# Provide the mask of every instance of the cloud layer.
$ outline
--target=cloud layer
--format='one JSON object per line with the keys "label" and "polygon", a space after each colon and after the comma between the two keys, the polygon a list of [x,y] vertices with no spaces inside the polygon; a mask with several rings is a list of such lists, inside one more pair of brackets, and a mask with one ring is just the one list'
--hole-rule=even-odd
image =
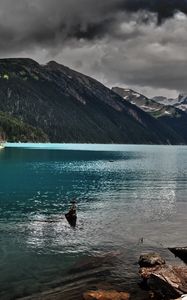
{"label": "cloud layer", "polygon": [[187,64],[186,50],[187,46],[187,0],[182,0],[64,0],[0,0],[0,57],[29,56],[43,63],[48,60],[55,59],[62,63],[95,77],[110,86],[116,84],[133,87],[150,95],[163,93],[171,96],[180,91],[186,92]]}

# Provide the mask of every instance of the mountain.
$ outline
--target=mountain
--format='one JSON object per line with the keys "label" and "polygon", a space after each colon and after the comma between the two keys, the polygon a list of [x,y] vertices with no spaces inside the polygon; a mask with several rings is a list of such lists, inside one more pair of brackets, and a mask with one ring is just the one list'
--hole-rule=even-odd
{"label": "mountain", "polygon": [[[125,101],[129,101],[130,103],[135,105],[151,115],[161,122],[162,124],[167,126],[176,132],[176,134],[180,135],[187,144],[187,114],[177,106],[185,101],[184,97],[181,97],[181,100],[176,103],[176,101],[162,97],[154,97],[154,99],[150,99],[143,95],[130,89],[117,87],[113,87],[112,90],[125,99]],[[165,105],[168,103],[172,103],[175,105]]]}
{"label": "mountain", "polygon": [[152,99],[158,103],[165,105],[171,105],[183,111],[187,112],[187,95],[185,94],[179,94],[178,98],[174,99],[172,99],[160,96],[156,96]]}
{"label": "mountain", "polygon": [[177,99],[168,98],[163,96],[156,96],[152,98],[152,100],[163,105],[168,106],[173,106],[177,103]]}
{"label": "mountain", "polygon": [[36,62],[30,59],[16,58],[18,59],[0,59],[0,110],[12,117],[17,118],[23,122],[35,127],[40,128],[47,136],[51,142],[114,143],[136,143],[143,144],[147,143],[162,144],[177,144],[184,143],[184,139],[176,132],[150,115],[130,103],[97,81],[91,78],[52,61],[45,65],[40,65]]}
{"label": "mountain", "polygon": [[117,87],[113,87],[112,90],[113,91],[119,95],[124,99],[132,104],[133,104],[140,108],[144,111],[150,113],[153,117],[160,118],[166,116],[175,114],[176,110],[171,105],[161,104],[161,102],[165,100],[162,99],[165,97],[158,97],[160,98],[160,102],[156,101],[145,96],[131,89]]}
{"label": "mountain", "polygon": [[28,142],[26,141],[35,142],[47,142],[48,140],[47,136],[41,129],[37,128],[36,128],[25,123],[17,118],[15,118],[1,111],[0,112],[0,138],[4,137],[4,139],[9,141],[12,142],[20,141],[21,142]]}
{"label": "mountain", "polygon": [[143,95],[131,89],[126,88],[114,87],[113,86],[112,91],[113,91],[119,95],[125,100],[137,106],[146,112],[151,113],[157,112],[163,109],[163,105],[151,99],[150,99]]}
{"label": "mountain", "polygon": [[187,95],[183,94],[181,94],[178,96],[178,100],[176,104],[175,105],[176,107],[186,112],[187,112]]}

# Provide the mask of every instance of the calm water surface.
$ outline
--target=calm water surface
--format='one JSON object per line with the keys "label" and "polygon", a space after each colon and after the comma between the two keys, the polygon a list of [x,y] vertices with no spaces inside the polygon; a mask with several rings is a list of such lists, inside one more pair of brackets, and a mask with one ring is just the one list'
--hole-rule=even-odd
{"label": "calm water surface", "polygon": [[[0,299],[6,300],[14,299],[35,293],[60,285],[64,288],[65,299],[78,299],[78,293],[89,287],[94,288],[98,281],[115,285],[123,289],[137,286],[137,267],[136,262],[139,255],[142,251],[152,249],[160,251],[168,260],[173,260],[173,256],[166,250],[168,246],[187,245],[186,233],[187,223],[187,146],[137,146],[69,145],[14,145],[8,144],[0,153]],[[78,202],[78,223],[75,231],[69,226],[64,218],[64,214],[69,209],[69,200],[76,197]],[[139,245],[138,240],[144,237],[144,245]],[[77,287],[72,288],[73,284]]]}

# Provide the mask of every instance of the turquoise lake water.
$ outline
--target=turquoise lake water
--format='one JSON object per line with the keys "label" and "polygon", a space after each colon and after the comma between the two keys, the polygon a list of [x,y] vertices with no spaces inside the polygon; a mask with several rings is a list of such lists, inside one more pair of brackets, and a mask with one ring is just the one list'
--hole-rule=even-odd
{"label": "turquoise lake water", "polygon": [[[169,260],[174,260],[173,256],[167,251],[167,246],[186,246],[187,210],[187,147],[183,146],[94,145],[8,144],[6,148],[0,151],[0,291],[0,299],[6,300],[19,298],[46,290],[60,285],[64,290],[65,299],[78,299],[78,293],[88,287],[95,287],[98,281],[108,282],[119,287],[123,284],[123,288],[128,289],[128,286],[135,287],[138,279],[136,262],[141,252],[147,250],[157,250]],[[72,229],[67,223],[64,216],[69,207],[69,202],[72,198],[76,198],[78,203],[78,220],[76,229]],[[142,246],[138,242],[141,237],[145,238]]]}

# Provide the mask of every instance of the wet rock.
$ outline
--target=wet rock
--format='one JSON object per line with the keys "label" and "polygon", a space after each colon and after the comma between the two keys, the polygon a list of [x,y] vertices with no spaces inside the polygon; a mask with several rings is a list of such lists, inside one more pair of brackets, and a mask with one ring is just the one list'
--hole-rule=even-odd
{"label": "wet rock", "polygon": [[187,264],[187,247],[175,247],[173,248],[168,248],[175,256],[180,258],[181,260]]}
{"label": "wet rock", "polygon": [[153,252],[150,253],[142,254],[139,259],[138,264],[139,262],[140,267],[154,267],[158,265],[163,265],[165,264],[165,260],[157,253]]}
{"label": "wet rock", "polygon": [[186,294],[182,295],[180,298],[174,299],[177,300],[187,300],[187,294],[185,295]]}
{"label": "wet rock", "polygon": [[85,293],[84,292],[83,299],[86,300],[129,300],[130,298],[130,297],[129,293],[123,292],[118,292],[113,290],[107,291],[101,290],[97,290],[99,291],[89,291]]}
{"label": "wet rock", "polygon": [[155,265],[152,267],[144,267],[140,268],[139,273],[144,282],[146,282],[147,286],[152,290],[158,295],[159,295],[160,299],[175,299],[183,294],[187,293],[187,267],[179,266],[171,266],[164,263],[163,264],[159,264]]}

